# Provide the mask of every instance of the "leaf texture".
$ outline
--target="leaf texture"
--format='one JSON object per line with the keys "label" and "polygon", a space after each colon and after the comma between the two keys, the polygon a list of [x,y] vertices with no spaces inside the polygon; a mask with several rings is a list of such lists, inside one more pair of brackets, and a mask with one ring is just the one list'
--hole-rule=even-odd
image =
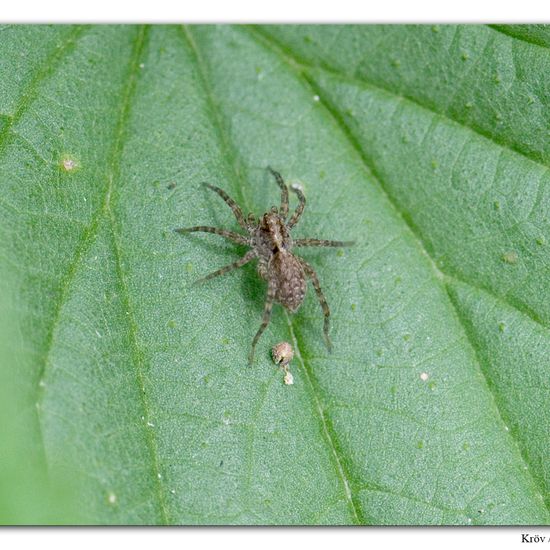
{"label": "leaf texture", "polygon": [[[2,28],[0,82],[0,255],[7,314],[16,336],[0,343],[11,350],[4,371],[17,380],[19,423],[25,427],[26,445],[50,473],[76,471],[81,522],[112,524],[543,524],[549,523],[549,310],[548,58],[546,27],[422,26],[162,26],[8,27]],[[260,322],[266,290],[252,265],[197,287],[193,281],[244,254],[245,249],[210,235],[177,235],[172,229],[202,224],[236,229],[230,209],[199,183],[206,180],[223,188],[247,211],[261,214],[279,199],[268,165],[303,187],[309,203],[294,236],[357,241],[350,249],[300,249],[300,253],[317,271],[331,308],[333,353],[328,355],[322,340],[322,313],[312,288],[300,312],[290,316],[278,306],[258,348],[256,365],[247,367],[247,352]],[[282,339],[294,345],[293,386],[285,386],[268,353]]]}

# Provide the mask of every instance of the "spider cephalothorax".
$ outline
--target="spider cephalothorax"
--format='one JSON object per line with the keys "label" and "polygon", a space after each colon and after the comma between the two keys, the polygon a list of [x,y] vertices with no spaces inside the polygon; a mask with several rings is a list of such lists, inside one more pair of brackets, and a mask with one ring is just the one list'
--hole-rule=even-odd
{"label": "spider cephalothorax", "polygon": [[239,224],[249,235],[244,235],[214,227],[198,226],[187,228],[179,228],[174,231],[182,234],[199,231],[217,234],[239,244],[247,245],[252,248],[241,259],[204,277],[201,281],[207,280],[242,266],[254,259],[258,259],[258,274],[268,282],[267,294],[262,323],[253,340],[248,362],[252,365],[256,344],[270,321],[273,302],[278,302],[291,312],[295,312],[303,302],[307,288],[307,279],[311,279],[324,314],[324,338],[330,352],[329,324],[330,310],[320,286],[318,278],[312,267],[306,262],[292,253],[293,247],[311,246],[330,247],[352,246],[353,242],[347,242],[313,239],[292,239],[290,231],[300,218],[305,206],[305,198],[299,186],[291,187],[298,197],[300,203],[288,221],[288,189],[279,173],[269,168],[281,190],[281,205],[279,209],[274,206],[258,220],[250,213],[245,221],[241,208],[221,189],[205,182],[205,185],[220,195],[232,210]]}

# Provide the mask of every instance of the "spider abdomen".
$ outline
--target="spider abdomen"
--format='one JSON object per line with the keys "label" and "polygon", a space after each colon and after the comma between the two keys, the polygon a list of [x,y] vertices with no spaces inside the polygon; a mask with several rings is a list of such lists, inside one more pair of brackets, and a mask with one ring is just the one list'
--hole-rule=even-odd
{"label": "spider abdomen", "polygon": [[299,260],[291,253],[285,250],[280,250],[271,256],[269,268],[276,282],[276,290],[275,299],[291,312],[295,312],[303,302],[307,289],[305,272]]}

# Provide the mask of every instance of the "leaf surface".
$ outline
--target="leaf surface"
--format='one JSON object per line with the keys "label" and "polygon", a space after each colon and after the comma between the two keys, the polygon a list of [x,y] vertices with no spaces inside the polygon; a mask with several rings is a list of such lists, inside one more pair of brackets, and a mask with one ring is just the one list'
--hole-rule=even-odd
{"label": "leaf surface", "polygon": [[[28,445],[50,472],[75,471],[79,481],[79,513],[90,523],[187,524],[547,524],[550,480],[548,423],[549,305],[548,62],[545,27],[420,26],[146,27],[118,26],[64,27],[6,27],[2,30],[0,104],[1,253],[4,287],[13,299],[5,306],[15,328],[8,375],[15,372]],[[279,201],[278,189],[265,167],[270,165],[303,188],[309,203],[294,236],[357,241],[352,249],[300,249],[300,254],[316,269],[331,309],[333,353],[328,355],[322,340],[322,313],[312,287],[299,313],[290,316],[278,306],[259,345],[254,367],[245,364],[249,347],[260,322],[266,290],[253,265],[196,287],[193,281],[243,255],[246,249],[211,235],[177,235],[172,229],[204,224],[238,230],[230,209],[199,183],[206,180],[225,189],[245,210],[260,214]],[[269,355],[271,345],[286,339],[295,347],[294,386],[285,386]]]}

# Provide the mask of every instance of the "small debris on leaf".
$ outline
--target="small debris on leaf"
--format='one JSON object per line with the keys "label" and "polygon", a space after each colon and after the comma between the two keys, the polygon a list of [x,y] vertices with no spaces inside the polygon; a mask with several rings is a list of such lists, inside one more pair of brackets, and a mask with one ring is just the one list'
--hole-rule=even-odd
{"label": "small debris on leaf", "polygon": [[505,263],[512,264],[516,264],[518,261],[518,256],[517,252],[513,251],[507,251],[502,255],[502,259]]}
{"label": "small debris on leaf", "polygon": [[63,155],[60,161],[60,167],[66,172],[71,172],[77,170],[80,166],[78,161],[74,158],[68,155]]}
{"label": "small debris on leaf", "polygon": [[63,162],[63,166],[66,171],[69,171],[75,168],[76,164],[74,160],[70,159],[65,159]]}
{"label": "small debris on leaf", "polygon": [[288,369],[288,367],[286,366],[284,366],[285,372],[284,381],[285,385],[291,385],[294,383],[293,380],[293,376]]}
{"label": "small debris on leaf", "polygon": [[280,366],[281,366],[285,373],[283,380],[284,380],[285,385],[293,385],[293,376],[290,372],[288,366],[294,355],[293,347],[287,342],[281,342],[272,347],[272,354],[274,362]]}
{"label": "small debris on leaf", "polygon": [[274,362],[279,365],[284,367],[289,364],[292,359],[294,355],[293,349],[291,345],[287,342],[281,342],[272,347],[272,354]]}

